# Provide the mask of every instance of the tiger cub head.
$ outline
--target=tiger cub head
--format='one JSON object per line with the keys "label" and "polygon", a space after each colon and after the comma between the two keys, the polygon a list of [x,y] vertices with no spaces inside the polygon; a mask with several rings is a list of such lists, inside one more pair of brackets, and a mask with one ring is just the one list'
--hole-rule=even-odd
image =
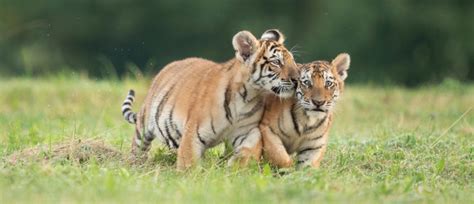
{"label": "tiger cub head", "polygon": [[250,84],[255,88],[267,90],[279,96],[285,98],[294,96],[295,88],[296,90],[297,67],[292,54],[287,49],[283,44],[285,39],[282,33],[275,29],[265,31],[258,41],[249,31],[242,31],[236,34],[233,39],[233,46],[236,52],[236,59],[246,66]]}
{"label": "tiger cub head", "polygon": [[338,98],[343,91],[344,85],[344,80],[348,77],[347,70],[349,69],[350,61],[350,55],[343,53],[337,56],[332,62],[324,61],[316,61],[298,66],[299,72],[299,76],[296,94],[297,101],[305,110],[309,115],[324,115],[332,111],[336,103]]}

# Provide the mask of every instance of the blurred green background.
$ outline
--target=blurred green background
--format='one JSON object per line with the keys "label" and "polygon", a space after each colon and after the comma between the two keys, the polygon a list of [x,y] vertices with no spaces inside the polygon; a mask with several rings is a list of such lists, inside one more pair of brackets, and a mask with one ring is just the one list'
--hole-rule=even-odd
{"label": "blurred green background", "polygon": [[298,62],[306,62],[318,59],[331,59],[341,52],[351,53],[352,62],[349,80],[354,82],[391,83],[409,86],[439,82],[449,77],[462,81],[474,81],[474,0],[419,0],[362,0],[354,1],[332,0],[294,1],[272,0],[259,1],[251,0],[212,0],[190,1],[175,0],[161,1],[131,0],[44,0],[40,1],[14,0],[0,0],[0,76],[42,76],[60,73],[77,74],[100,78],[120,78],[138,73],[155,74],[162,67],[171,61],[192,56],[197,56],[219,61],[224,61],[234,56],[231,41],[233,35],[240,30],[246,29],[258,36],[267,28],[279,28],[287,37],[286,46],[294,51]]}

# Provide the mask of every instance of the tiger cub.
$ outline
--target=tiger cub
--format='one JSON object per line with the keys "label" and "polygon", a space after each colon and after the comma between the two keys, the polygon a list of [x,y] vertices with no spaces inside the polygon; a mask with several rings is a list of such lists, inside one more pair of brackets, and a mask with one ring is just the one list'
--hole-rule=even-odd
{"label": "tiger cub", "polygon": [[233,149],[233,154],[229,161],[230,165],[237,161],[245,166],[250,157],[258,159],[261,154],[261,137],[258,125],[263,114],[264,96],[270,94],[280,97],[292,97],[295,92],[296,83],[293,79],[297,74],[297,67],[292,55],[283,45],[284,37],[277,29],[265,31],[259,40],[247,31],[238,32],[233,38],[232,44],[235,51],[235,58],[223,63],[219,63],[199,58],[190,58],[170,63],[161,70],[154,79],[139,113],[135,114],[131,109],[134,98],[134,92],[130,91],[122,107],[122,114],[127,121],[136,125],[135,135],[133,139],[132,153],[137,156],[145,154],[150,148],[151,143],[156,137],[162,143],[172,149],[177,149],[177,169],[182,170],[192,166],[200,159],[206,149],[213,147],[223,142]]}
{"label": "tiger cub", "polygon": [[344,80],[348,77],[347,73],[350,63],[350,55],[343,53],[337,56],[332,62],[324,61],[316,61],[306,64],[298,64],[299,78],[296,93],[296,98],[280,99],[273,96],[269,96],[266,101],[264,116],[260,125],[261,134],[262,134],[264,156],[269,162],[278,167],[288,168],[294,164],[290,155],[296,152],[296,169],[308,166],[318,168],[326,150],[329,130],[333,120],[333,109],[344,88]]}

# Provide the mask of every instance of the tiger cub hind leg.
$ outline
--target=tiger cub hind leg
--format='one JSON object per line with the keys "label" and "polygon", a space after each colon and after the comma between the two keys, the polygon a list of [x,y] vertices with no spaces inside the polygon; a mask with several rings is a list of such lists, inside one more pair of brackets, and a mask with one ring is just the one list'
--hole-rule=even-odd
{"label": "tiger cub hind leg", "polygon": [[198,129],[190,126],[186,127],[182,137],[181,142],[178,148],[177,157],[177,168],[179,171],[183,171],[192,167],[197,163],[198,163],[204,152],[207,148],[206,143],[203,138],[198,131],[194,131]]}
{"label": "tiger cub hind leg", "polygon": [[259,129],[256,127],[245,133],[238,134],[234,134],[228,141],[233,150],[233,154],[228,162],[228,166],[237,165],[241,167],[247,166],[250,160],[253,159],[259,162],[262,152],[262,148],[261,135]]}
{"label": "tiger cub hind leg", "polygon": [[147,134],[140,134],[140,130],[136,129],[135,134],[132,141],[131,155],[130,159],[130,163],[135,164],[142,164],[147,161],[148,156],[148,152],[151,148],[151,144],[155,137],[151,131],[146,133]]}

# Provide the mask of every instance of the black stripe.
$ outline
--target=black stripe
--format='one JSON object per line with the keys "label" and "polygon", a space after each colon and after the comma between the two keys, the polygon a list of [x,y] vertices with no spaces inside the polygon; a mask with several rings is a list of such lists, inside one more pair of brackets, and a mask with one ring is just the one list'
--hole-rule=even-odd
{"label": "black stripe", "polygon": [[296,105],[293,104],[290,110],[292,122],[296,132],[297,132],[297,134],[301,136],[301,132],[300,132],[298,124],[294,110],[294,106]]}
{"label": "black stripe", "polygon": [[131,108],[127,108],[129,107],[126,108],[122,110],[122,116],[123,114],[125,118],[127,116],[125,116],[127,112],[131,111]]}
{"label": "black stripe", "polygon": [[168,90],[162,98],[159,105],[158,105],[157,109],[158,109],[156,114],[155,117],[156,123],[157,121],[157,126],[159,126],[159,118],[162,111],[163,110],[164,106],[167,101],[169,97],[170,92],[173,90],[174,86],[169,90]]}
{"label": "black stripe", "polygon": [[270,51],[271,51],[278,46],[277,44],[273,44],[273,46],[272,44],[269,50]]}
{"label": "black stripe", "polygon": [[312,141],[321,139],[323,136],[322,134],[321,136],[320,136],[313,138],[312,138],[307,141]]}
{"label": "black stripe", "polygon": [[200,135],[198,133],[198,138],[201,143],[205,146],[207,146],[206,142],[202,139]]}
{"label": "black stripe", "polygon": [[272,131],[270,132],[276,136],[278,136],[278,135],[272,127],[268,126],[270,131]]}
{"label": "black stripe", "polygon": [[126,100],[129,100],[133,102],[134,101],[134,97],[132,96],[128,96]]}
{"label": "black stripe", "polygon": [[136,132],[136,136],[141,142],[142,138],[138,129],[136,127],[135,132]]}
{"label": "black stripe", "polygon": [[164,122],[165,126],[165,131],[167,135],[167,136],[172,143],[175,148],[178,148],[179,146],[179,145],[176,140],[175,140],[171,134],[170,130],[170,126],[172,126],[171,122],[172,116],[171,116],[174,106],[173,106],[172,110],[170,112],[168,120]]}
{"label": "black stripe", "polygon": [[290,138],[290,136],[286,133],[284,132],[282,127],[281,126],[281,122],[283,117],[279,117],[278,122],[278,126],[279,130],[283,135],[284,136],[288,138]]}
{"label": "black stripe", "polygon": [[267,76],[270,77],[271,80],[274,80],[279,76],[275,73],[271,73]]}
{"label": "black stripe", "polygon": [[245,140],[248,135],[248,133],[244,133],[246,134],[237,135],[239,136],[235,137],[232,143],[232,145],[234,148],[238,139],[242,138],[242,139],[239,144],[239,145],[242,144],[243,140]]}
{"label": "black stripe", "polygon": [[263,77],[272,79],[273,80],[272,76],[273,77],[276,76],[276,73],[275,73],[270,70],[270,73],[266,75],[263,76]]}
{"label": "black stripe", "polygon": [[270,89],[276,94],[279,94],[281,90],[280,87],[275,86]]}
{"label": "black stripe", "polygon": [[277,56],[278,57],[279,56],[273,55],[268,59],[271,61],[278,60]]}
{"label": "black stripe", "polygon": [[247,90],[245,85],[244,83],[243,88],[244,89],[243,93],[240,93],[239,91],[239,93],[243,99],[244,102],[246,102],[246,98],[248,93],[247,94]]}
{"label": "black stripe", "polygon": [[[150,142],[154,139],[147,138],[146,134],[145,134],[142,140],[141,140],[143,144],[144,145],[148,146],[152,143]],[[145,147],[146,146],[142,147],[145,148]]]}
{"label": "black stripe", "polygon": [[168,139],[169,138],[173,145],[173,147],[178,148],[179,146],[177,142],[172,136],[170,130],[170,124],[165,121],[165,131],[167,135]]}
{"label": "black stripe", "polygon": [[158,129],[160,133],[160,134],[165,141],[166,144],[168,148],[171,148],[169,143],[169,139],[165,137],[164,133],[163,132],[159,126],[158,125]]}
{"label": "black stripe", "polygon": [[256,72],[257,68],[256,70],[257,64],[258,63],[254,63],[252,68],[253,68],[251,72],[251,76],[252,75]]}
{"label": "black stripe", "polygon": [[326,120],[327,118],[327,114],[320,122],[313,126],[305,127],[303,131],[306,134],[313,132],[319,128]]}
{"label": "black stripe", "polygon": [[214,134],[216,134],[216,132],[214,126],[212,114],[211,115],[211,128]]}
{"label": "black stripe", "polygon": [[[137,147],[144,151],[148,147],[147,143],[146,145],[144,141],[143,143],[143,140],[140,135],[140,132],[139,134],[137,129],[136,133],[137,131],[136,137],[135,135],[135,140],[133,142],[136,146],[137,144]],[[140,140],[140,144],[137,143],[137,141],[135,141],[136,139]]]}
{"label": "black stripe", "polygon": [[243,142],[247,139],[248,135],[247,133],[246,136],[241,139],[238,146],[242,145]]}
{"label": "black stripe", "polygon": [[313,151],[321,149],[322,146],[318,146],[316,147],[312,147],[306,148],[298,152],[299,155],[309,151]]}
{"label": "black stripe", "polygon": [[265,62],[264,60],[263,64],[260,65],[261,68],[263,68],[270,63],[266,57],[265,58]]}
{"label": "black stripe", "polygon": [[255,81],[255,82],[259,82],[261,80],[264,67],[263,65],[265,65],[265,63],[263,64],[262,65],[260,69],[259,76]]}
{"label": "black stripe", "polygon": [[130,105],[122,105],[122,109],[128,108],[132,108],[132,106]]}
{"label": "black stripe", "polygon": [[231,111],[229,106],[231,97],[230,86],[230,84],[229,84],[226,89],[224,99],[224,106],[226,117],[230,124],[232,124],[232,116]]}
{"label": "black stripe", "polygon": [[[258,124],[256,124],[253,122],[249,123],[248,123],[244,125],[239,125],[238,128],[241,129],[245,129],[251,126],[254,126],[255,129],[255,127],[258,128]],[[251,129],[253,129],[252,127]]]}
{"label": "black stripe", "polygon": [[[168,136],[164,134],[159,124],[159,118],[163,110],[164,106],[167,102],[169,98],[169,94],[174,90],[175,86],[175,84],[173,84],[173,86],[165,93],[160,102],[160,103],[157,108],[158,109],[156,114],[155,116],[156,124],[163,138],[165,138],[166,144],[167,142],[168,147],[170,147],[169,142],[170,140],[175,148],[176,147],[178,146],[176,142],[173,138],[169,138],[172,136],[168,135]],[[169,132],[169,128],[166,124],[166,120],[165,122],[165,130],[167,134],[171,134]]]}
{"label": "black stripe", "polygon": [[255,99],[259,98],[259,95],[255,95],[254,97],[247,101],[247,103],[253,102]]}
{"label": "black stripe", "polygon": [[169,117],[169,121],[170,125],[174,128],[175,131],[178,136],[178,141],[182,136],[182,135],[178,128],[176,123],[174,123],[173,119],[174,105],[170,112]]}
{"label": "black stripe", "polygon": [[123,103],[122,106],[128,105],[131,106],[132,105],[130,101],[127,101]]}
{"label": "black stripe", "polygon": [[132,122],[134,122],[134,118],[136,117],[134,113],[132,112],[128,112],[130,113],[127,113],[126,117],[127,121]]}
{"label": "black stripe", "polygon": [[207,146],[206,141],[204,141],[204,140],[201,136],[199,132],[199,125],[196,129],[197,136],[200,142],[205,146]]}
{"label": "black stripe", "polygon": [[144,136],[144,140],[148,141],[149,142],[153,141],[155,137],[155,136],[151,131],[147,131],[147,132]]}
{"label": "black stripe", "polygon": [[243,120],[252,116],[256,113],[258,112],[258,110],[262,108],[264,103],[263,102],[261,99],[256,105],[253,106],[251,110],[245,113],[241,114],[240,115],[239,121]]}
{"label": "black stripe", "polygon": [[179,130],[176,124],[174,123],[173,122],[174,128],[178,136],[178,141],[182,136],[182,134]]}
{"label": "black stripe", "polygon": [[134,113],[130,111],[126,113],[125,113],[124,117],[126,117],[124,118],[128,120],[128,118],[129,118],[131,114],[132,114]]}

